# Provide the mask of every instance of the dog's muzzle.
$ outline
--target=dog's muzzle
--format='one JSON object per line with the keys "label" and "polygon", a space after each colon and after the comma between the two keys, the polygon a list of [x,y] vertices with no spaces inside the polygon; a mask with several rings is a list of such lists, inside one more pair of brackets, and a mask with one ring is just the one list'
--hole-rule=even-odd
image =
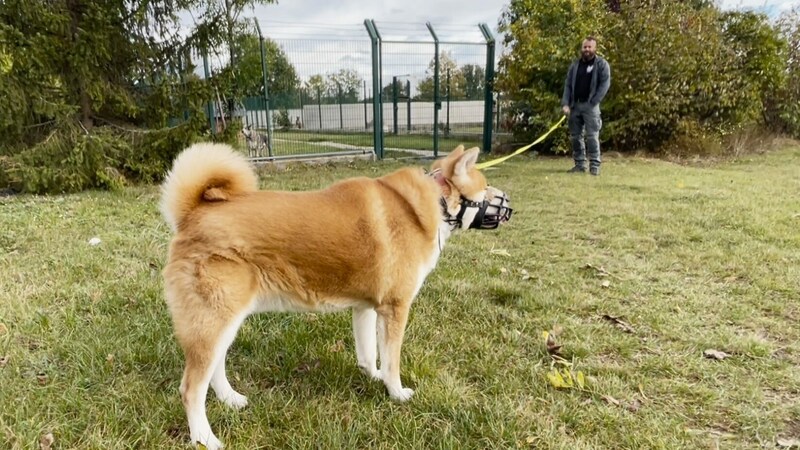
{"label": "dog's muzzle", "polygon": [[[457,228],[461,228],[462,224],[462,220],[468,208],[477,208],[478,210],[472,222],[470,223],[469,228],[478,229],[496,229],[501,223],[509,221],[514,210],[510,206],[510,201],[505,193],[499,192],[490,200],[485,200],[481,202],[476,202],[468,199],[462,196],[461,199],[460,209],[457,215],[446,220],[449,224]],[[444,199],[441,200],[446,211],[446,205]]]}

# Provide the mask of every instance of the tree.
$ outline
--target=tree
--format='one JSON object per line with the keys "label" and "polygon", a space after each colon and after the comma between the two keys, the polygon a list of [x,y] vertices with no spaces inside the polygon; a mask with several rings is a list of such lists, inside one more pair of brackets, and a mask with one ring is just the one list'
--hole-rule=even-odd
{"label": "tree", "polygon": [[312,102],[328,103],[327,95],[327,84],[323,75],[315,74],[310,77],[304,84],[302,88],[303,97]]}
{"label": "tree", "polygon": [[461,67],[460,71],[464,78],[464,95],[466,100],[483,100],[485,96],[485,69],[481,66],[471,64],[467,64]]}
{"label": "tree", "polygon": [[[263,95],[263,76],[260,43],[259,38],[252,34],[241,34],[236,39],[236,53],[234,61],[238,61],[235,71],[237,75],[237,85],[243,96],[256,96]],[[267,80],[270,97],[285,97],[295,94],[300,83],[295,69],[281,48],[273,41],[265,38],[265,48],[267,71]]]}
{"label": "tree", "polygon": [[[449,93],[451,99],[460,99],[464,97],[464,88],[466,83],[464,76],[458,67],[456,62],[449,52],[441,52],[439,59],[439,95],[441,99],[447,98],[448,90],[448,72],[450,77],[450,89]],[[435,58],[430,61],[426,73],[427,77],[418,83],[417,90],[417,94],[414,98],[415,100],[434,101],[434,84]]]}
{"label": "tree", "polygon": [[229,59],[228,66],[235,68],[238,64],[237,57],[242,54],[236,47],[242,42],[238,37],[248,33],[252,25],[241,19],[241,15],[245,8],[275,3],[275,0],[190,0],[201,20],[196,25],[199,34],[205,37],[210,45],[217,46],[223,44],[227,46]]}
{"label": "tree", "polygon": [[[119,174],[152,180],[164,174],[166,165],[177,151],[195,139],[207,122],[202,112],[203,104],[211,98],[207,83],[191,75],[190,52],[198,53],[227,40],[230,21],[243,6],[263,1],[225,0],[225,14],[206,7],[215,1],[208,0],[0,0],[0,97],[5,102],[0,111],[0,186],[36,192],[47,192],[117,186]],[[179,14],[189,10],[203,11],[200,26],[187,31],[180,28]],[[134,145],[127,128],[132,125],[165,129],[141,136]],[[166,128],[169,120],[180,118],[183,126]]]}
{"label": "tree", "polygon": [[348,69],[340,69],[338,72],[328,75],[327,89],[330,98],[336,102],[347,103],[354,103],[359,101],[362,80],[358,73],[354,70]]}
{"label": "tree", "polygon": [[[620,3],[617,12],[605,1],[589,0],[577,8],[572,0],[512,0],[499,23],[505,44],[510,50],[501,59],[497,89],[513,103],[509,111],[517,118],[515,132],[519,138],[526,140],[539,134],[558,118],[565,74],[569,65],[578,55],[578,45],[588,34],[598,37],[598,53],[609,60],[612,70],[611,88],[603,106],[604,126],[600,137],[610,146],[622,149],[667,149],[679,147],[719,147],[720,136],[758,122],[769,109],[764,104],[769,85],[782,86],[790,66],[785,65],[784,46],[764,16],[751,13],[722,13],[713,3],[700,0],[673,2],[638,0]],[[565,133],[553,137],[551,143],[556,148],[567,149]]]}

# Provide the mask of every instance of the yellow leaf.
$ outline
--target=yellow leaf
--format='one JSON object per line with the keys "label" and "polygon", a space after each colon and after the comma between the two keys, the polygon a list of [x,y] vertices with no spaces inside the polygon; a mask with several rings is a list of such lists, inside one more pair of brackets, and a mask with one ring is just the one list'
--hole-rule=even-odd
{"label": "yellow leaf", "polygon": [[579,388],[582,389],[585,387],[585,377],[582,371],[578,371],[576,375],[576,381],[578,385]]}
{"label": "yellow leaf", "polygon": [[561,388],[566,387],[564,379],[561,374],[558,370],[552,370],[547,373],[547,377],[551,385],[555,388]]}
{"label": "yellow leaf", "polygon": [[546,343],[549,337],[550,333],[547,331],[542,331],[542,334],[541,334],[544,341]]}
{"label": "yellow leaf", "polygon": [[566,369],[562,369],[563,378],[565,382],[566,387],[572,387],[574,386],[573,377],[572,371],[568,368],[564,368]]}

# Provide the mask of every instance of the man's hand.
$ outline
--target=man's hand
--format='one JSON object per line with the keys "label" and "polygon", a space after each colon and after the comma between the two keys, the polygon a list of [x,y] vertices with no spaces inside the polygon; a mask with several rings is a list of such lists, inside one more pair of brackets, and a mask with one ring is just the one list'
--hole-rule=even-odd
{"label": "man's hand", "polygon": [[565,105],[565,106],[562,107],[562,111],[564,115],[569,115],[570,113],[570,107]]}

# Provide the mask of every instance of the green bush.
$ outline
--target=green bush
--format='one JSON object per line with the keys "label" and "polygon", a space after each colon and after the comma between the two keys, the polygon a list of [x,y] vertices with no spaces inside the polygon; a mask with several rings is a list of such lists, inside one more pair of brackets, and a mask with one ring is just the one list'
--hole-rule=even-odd
{"label": "green bush", "polygon": [[[679,145],[694,153],[718,153],[724,136],[754,125],[777,128],[800,137],[800,72],[798,68],[800,36],[797,15],[784,17],[777,25],[771,24],[765,15],[752,12],[722,12],[711,2],[665,2],[650,0],[622,1],[612,12],[606,2],[586,2],[579,7],[569,0],[512,0],[500,24],[510,51],[501,59],[498,89],[513,103],[510,111],[518,116],[513,131],[517,140],[528,141],[544,131],[557,119],[565,75],[570,62],[579,55],[577,47],[585,36],[592,34],[598,38],[598,53],[609,61],[612,71],[611,88],[602,106],[604,125],[601,135],[604,147],[625,150],[675,151]],[[554,151],[567,150],[566,133],[555,133],[544,148]],[[697,145],[709,147],[702,151]]]}

